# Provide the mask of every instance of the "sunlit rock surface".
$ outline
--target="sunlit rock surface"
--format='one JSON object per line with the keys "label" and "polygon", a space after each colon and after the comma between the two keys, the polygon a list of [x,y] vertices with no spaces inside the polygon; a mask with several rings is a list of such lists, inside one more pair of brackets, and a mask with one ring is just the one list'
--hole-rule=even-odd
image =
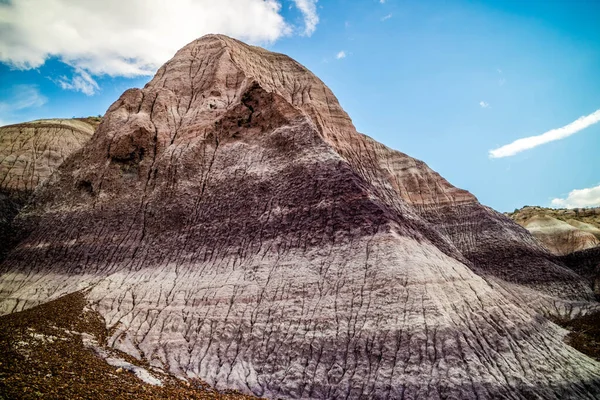
{"label": "sunlit rock surface", "polygon": [[533,236],[546,248],[554,254],[563,256],[574,252],[593,248],[600,245],[600,208],[576,209],[555,209],[528,206],[509,214],[510,218],[530,231]]}

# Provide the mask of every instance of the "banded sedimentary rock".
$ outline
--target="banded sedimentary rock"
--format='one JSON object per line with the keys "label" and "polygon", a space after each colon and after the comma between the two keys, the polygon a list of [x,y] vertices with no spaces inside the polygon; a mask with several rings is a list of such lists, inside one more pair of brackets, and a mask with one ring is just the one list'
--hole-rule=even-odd
{"label": "banded sedimentary rock", "polygon": [[576,226],[579,224],[572,224],[547,216],[536,216],[528,220],[524,226],[542,245],[556,255],[565,255],[570,253],[595,247],[599,245],[600,241],[595,237],[593,233],[585,229],[586,227],[593,228],[591,225]]}
{"label": "banded sedimentary rock", "polygon": [[512,219],[525,228],[547,249],[554,254],[562,256],[575,252],[600,246],[600,208],[576,209],[554,209],[528,206],[507,215]]}
{"label": "banded sedimentary rock", "polygon": [[594,291],[598,298],[600,294],[600,208],[560,209],[555,209],[532,206],[527,206],[508,214],[511,219],[527,229],[542,246],[553,254],[557,255],[557,261],[565,265],[587,280],[589,285]]}
{"label": "banded sedimentary rock", "polygon": [[504,216],[480,205],[470,193],[456,188],[418,160],[392,150],[359,133],[328,88],[317,77],[290,58],[222,36],[207,35],[179,51],[143,89],[129,89],[110,108],[95,135],[81,151],[68,158],[17,219],[28,235],[10,254],[0,274],[0,309],[7,314],[81,289],[111,330],[109,345],[176,374],[202,378],[210,384],[273,398],[444,398],[467,399],[505,398],[592,399],[600,395],[600,365],[563,342],[564,331],[538,313],[594,309],[593,292],[584,279],[551,258],[525,230]]}
{"label": "banded sedimentary rock", "polygon": [[92,135],[99,122],[99,118],[86,118],[84,119],[60,119],[40,120],[24,123],[0,127],[0,261],[13,244],[15,235],[11,227],[11,223],[14,218],[38,185],[45,181],[62,162],[72,153],[80,148]]}

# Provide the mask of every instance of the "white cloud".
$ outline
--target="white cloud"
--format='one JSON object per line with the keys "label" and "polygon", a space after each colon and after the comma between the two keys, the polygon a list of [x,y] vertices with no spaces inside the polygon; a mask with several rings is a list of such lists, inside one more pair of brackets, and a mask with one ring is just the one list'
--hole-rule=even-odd
{"label": "white cloud", "polygon": [[65,76],[59,78],[57,82],[62,89],[69,90],[79,91],[89,96],[95,94],[99,87],[96,81],[85,71],[81,69],[76,69],[75,75],[70,79]]}
{"label": "white cloud", "polygon": [[383,4],[387,1],[385,0],[379,0],[380,3]]}
{"label": "white cloud", "polygon": [[479,102],[480,107],[483,108],[487,108],[489,107],[489,103],[486,102],[482,100],[482,101]]}
{"label": "white cloud", "polygon": [[550,142],[566,138],[596,123],[600,122],[600,109],[589,115],[583,116],[571,123],[560,128],[553,129],[540,135],[519,139],[509,144],[493,150],[490,150],[489,154],[490,158],[499,158],[511,156],[521,152],[544,144]]}
{"label": "white cloud", "polygon": [[315,32],[319,19],[317,12],[316,4],[318,0],[293,0],[296,6],[300,11],[303,14],[305,27],[303,34],[307,36],[311,36]]}
{"label": "white cloud", "polygon": [[346,57],[346,55],[345,51],[341,51],[336,54],[336,59],[342,59]]}
{"label": "white cloud", "polygon": [[[8,2],[0,1],[0,61],[14,68],[27,69],[41,67],[49,57],[56,57],[76,70],[76,76],[69,79],[59,79],[65,88],[90,92],[98,90],[90,78],[104,74],[129,77],[151,75],[179,49],[191,41],[208,33],[222,33],[253,43],[272,43],[281,37],[292,33],[292,28],[281,14],[281,0],[161,0],[13,0]],[[303,16],[303,34],[310,35],[314,32],[319,21],[316,4],[317,0],[292,0]],[[87,76],[78,71],[84,71]]]}
{"label": "white cloud", "polygon": [[575,208],[596,207],[600,206],[600,185],[594,187],[582,189],[577,189],[570,192],[566,198],[556,198],[551,201],[551,206],[558,208]]}
{"label": "white cloud", "polygon": [[39,107],[43,105],[47,102],[47,98],[42,95],[36,85],[31,85],[24,84],[13,86],[10,96],[10,102],[0,102],[0,113],[4,114],[29,108]]}
{"label": "white cloud", "polygon": [[280,13],[280,4],[274,0],[127,0],[106,0],[101,2],[93,0],[14,0],[7,4],[0,4],[0,22],[3,26],[0,38],[0,60],[20,69],[40,67],[49,56],[57,56],[70,65],[85,70],[93,75],[102,74],[125,76],[150,75],[180,48],[191,41],[207,33],[223,33],[253,42],[272,42],[290,31]]}
{"label": "white cloud", "polygon": [[391,14],[389,14],[381,18],[381,21],[385,21],[391,18],[392,18],[393,15]]}

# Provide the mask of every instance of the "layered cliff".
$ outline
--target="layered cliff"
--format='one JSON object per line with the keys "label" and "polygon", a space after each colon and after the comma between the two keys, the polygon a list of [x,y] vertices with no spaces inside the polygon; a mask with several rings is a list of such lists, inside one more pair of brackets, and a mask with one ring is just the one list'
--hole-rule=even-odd
{"label": "layered cliff", "polygon": [[288,57],[212,34],[191,43],[178,52],[143,89],[129,89],[110,108],[91,141],[67,159],[16,219],[27,234],[2,265],[0,279],[0,309],[7,314],[83,289],[92,308],[103,317],[110,333],[108,345],[173,373],[202,379],[220,388],[232,388],[260,396],[290,398],[503,398],[592,399],[600,395],[600,365],[563,342],[564,331],[544,318],[540,312],[569,317],[598,307],[587,281],[555,260],[522,228],[504,216],[479,204],[474,196],[451,185],[422,162],[388,148],[357,132],[330,90],[308,70]]}
{"label": "layered cliff", "polygon": [[38,185],[45,181],[71,153],[79,149],[92,135],[99,122],[99,118],[86,118],[82,119],[60,119],[40,120],[24,123],[0,127],[0,262],[15,240],[15,234],[12,230],[11,223],[14,218]]}
{"label": "layered cliff", "polygon": [[546,248],[554,254],[563,256],[578,251],[589,249],[600,245],[600,208],[578,209],[554,209],[528,206],[507,215],[513,220],[530,231],[533,236]]}

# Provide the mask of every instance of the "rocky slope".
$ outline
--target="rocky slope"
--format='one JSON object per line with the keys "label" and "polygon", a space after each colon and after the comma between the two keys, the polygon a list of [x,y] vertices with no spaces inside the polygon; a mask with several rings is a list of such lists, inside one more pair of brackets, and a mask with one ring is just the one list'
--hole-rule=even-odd
{"label": "rocky slope", "polygon": [[593,399],[600,395],[600,365],[563,342],[565,331],[542,316],[541,312],[568,319],[598,308],[589,283],[545,251],[526,231],[506,217],[482,205],[470,193],[456,188],[420,161],[390,149],[357,132],[331,91],[315,76],[292,59],[221,36],[203,37],[180,50],[143,89],[129,89],[111,106],[94,136],[82,149],[67,159],[16,220],[26,235],[0,269],[0,310],[10,314],[85,288],[91,307],[102,316],[110,333],[107,344],[149,364],[183,376],[200,378],[219,388],[234,388],[253,395],[277,398],[446,398],[477,399],[498,398]]}
{"label": "rocky slope", "polygon": [[220,393],[213,390],[204,383],[197,380],[176,378],[106,346],[107,331],[103,320],[98,314],[90,310],[82,293],[76,292],[29,310],[0,317],[0,399],[117,399],[157,399],[190,400],[194,399],[233,400],[248,400],[252,398],[236,393]]}
{"label": "rocky slope", "polygon": [[11,228],[11,222],[21,208],[38,185],[46,180],[70,154],[82,147],[91,137],[99,123],[100,119],[91,117],[79,119],[60,119],[40,120],[24,123],[0,127],[0,262],[14,241],[15,235]]}
{"label": "rocky slope", "polygon": [[600,246],[598,246],[593,248],[574,252],[557,258],[561,262],[581,276],[588,280],[588,284],[592,287],[597,298],[600,299]]}
{"label": "rocky slope", "polygon": [[508,214],[510,218],[530,231],[535,238],[546,248],[554,254],[559,255],[566,255],[573,252],[589,249],[600,245],[600,208],[578,209],[555,209],[528,206]]}

